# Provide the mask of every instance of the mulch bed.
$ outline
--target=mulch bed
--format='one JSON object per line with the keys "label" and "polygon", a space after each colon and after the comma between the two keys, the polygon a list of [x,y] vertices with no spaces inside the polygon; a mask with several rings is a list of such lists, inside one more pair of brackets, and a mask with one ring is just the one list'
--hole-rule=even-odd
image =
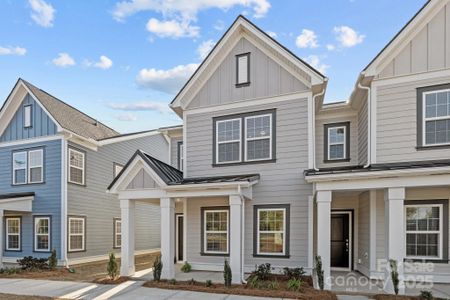
{"label": "mulch bed", "polygon": [[93,279],[93,283],[102,284],[109,284],[113,285],[116,284],[120,284],[129,280],[129,277],[123,276],[125,277],[120,277],[115,280],[110,279],[112,278],[106,277],[102,278],[98,278],[94,280]]}
{"label": "mulch bed", "polygon": [[0,293],[0,299],[5,300],[45,300],[50,300],[55,299],[50,297],[32,296],[20,295],[6,294]]}

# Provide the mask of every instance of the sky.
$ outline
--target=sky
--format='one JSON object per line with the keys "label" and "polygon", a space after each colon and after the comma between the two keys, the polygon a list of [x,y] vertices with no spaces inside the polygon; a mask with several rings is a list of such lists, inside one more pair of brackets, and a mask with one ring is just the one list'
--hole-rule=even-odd
{"label": "sky", "polygon": [[104,123],[123,133],[145,130],[179,124],[183,121],[169,109],[168,104],[238,15],[242,14],[297,55],[325,74],[329,79],[325,102],[348,100],[358,75],[371,60],[424,4],[426,0],[192,0],[105,0],[85,1],[41,0],[0,0],[0,102],[5,100],[19,77],[26,80]]}

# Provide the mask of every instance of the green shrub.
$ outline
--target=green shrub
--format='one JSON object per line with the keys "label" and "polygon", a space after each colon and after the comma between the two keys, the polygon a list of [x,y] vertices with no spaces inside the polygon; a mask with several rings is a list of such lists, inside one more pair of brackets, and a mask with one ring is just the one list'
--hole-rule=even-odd
{"label": "green shrub", "polygon": [[195,282],[194,278],[191,278],[191,280],[189,280],[188,284],[191,285],[195,285],[196,281]]}
{"label": "green shrub", "polygon": [[212,281],[210,280],[206,280],[206,285],[205,283],[206,287],[212,287]]}
{"label": "green shrub", "polygon": [[153,277],[155,281],[160,281],[161,277],[162,270],[163,266],[163,264],[161,260],[161,255],[157,256],[154,262],[153,267]]}
{"label": "green shrub", "polygon": [[267,288],[271,290],[278,290],[279,288],[279,283],[276,281],[272,281],[268,283]]}
{"label": "green shrub", "polygon": [[170,281],[169,279],[169,284],[174,285],[176,285],[176,280],[175,279],[171,279]]}
{"label": "green shrub", "polygon": [[303,283],[300,279],[296,278],[292,278],[287,282],[287,286],[288,290],[297,291],[300,289]]}
{"label": "green shrub", "polygon": [[231,286],[232,278],[232,274],[231,269],[227,260],[225,258],[224,265],[224,269],[223,273],[224,277],[224,284],[226,287],[230,287]]}
{"label": "green shrub", "polygon": [[322,290],[324,289],[324,272],[322,267],[322,263],[321,256],[317,255],[316,254],[315,261],[315,269],[316,271],[319,288]]}
{"label": "green shrub", "polygon": [[20,273],[21,269],[17,268],[11,268],[5,267],[7,268],[1,268],[0,270],[0,274],[4,274],[9,275]]}
{"label": "green shrub", "polygon": [[431,291],[423,290],[419,292],[421,293],[420,294],[419,299],[426,300],[430,300],[434,299],[433,295]]}
{"label": "green shrub", "polygon": [[107,273],[111,280],[116,280],[119,276],[119,270],[115,255],[114,253],[110,253],[107,268]]}
{"label": "green shrub", "polygon": [[190,272],[192,268],[190,264],[186,261],[181,268],[181,271],[185,273],[189,273]]}
{"label": "green shrub", "polygon": [[55,269],[57,266],[57,256],[56,251],[57,250],[53,249],[49,258],[48,259],[48,264],[50,269]]}
{"label": "green shrub", "polygon": [[394,289],[395,294],[398,295],[399,289],[398,284],[399,286],[399,277],[397,265],[397,261],[392,259],[389,260],[390,264],[391,272],[391,277]]}
{"label": "green shrub", "polygon": [[290,268],[286,267],[283,269],[284,275],[285,275],[289,278],[287,279],[301,279],[305,274],[303,267],[295,268]]}
{"label": "green shrub", "polygon": [[17,260],[17,261],[20,266],[22,270],[31,271],[40,270],[44,270],[49,268],[48,262],[48,258],[35,258],[31,256],[27,256],[22,259]]}
{"label": "green shrub", "polygon": [[269,277],[271,273],[271,264],[269,263],[264,263],[266,264],[261,264],[256,266],[254,271],[253,274],[258,277],[259,280],[263,281],[268,280]]}

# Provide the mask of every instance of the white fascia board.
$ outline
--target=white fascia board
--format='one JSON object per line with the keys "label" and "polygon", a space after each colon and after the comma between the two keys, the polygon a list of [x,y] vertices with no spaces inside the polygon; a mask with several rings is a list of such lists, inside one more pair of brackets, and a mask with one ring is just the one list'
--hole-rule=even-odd
{"label": "white fascia board", "polygon": [[45,142],[62,139],[64,138],[64,136],[60,134],[49,136],[48,136],[32,138],[20,140],[9,141],[0,143],[0,148],[29,144],[34,143],[38,143]]}
{"label": "white fascia board", "polygon": [[156,135],[161,134],[161,132],[157,130],[153,130],[151,131],[133,134],[131,134],[124,136],[119,136],[110,138],[103,140],[97,141],[98,146],[102,146],[120,142],[123,142],[140,138],[152,136]]}

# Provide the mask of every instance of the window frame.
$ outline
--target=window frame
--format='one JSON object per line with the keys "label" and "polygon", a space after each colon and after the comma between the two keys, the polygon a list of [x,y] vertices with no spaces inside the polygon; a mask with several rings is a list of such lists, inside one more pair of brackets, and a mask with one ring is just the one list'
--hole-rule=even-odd
{"label": "window frame", "polygon": [[[351,160],[350,155],[350,121],[343,122],[324,124],[324,157],[323,162],[326,163],[347,162]],[[344,128],[344,139],[343,143],[330,143],[330,131],[333,129],[337,129],[339,128]],[[339,145],[343,144],[344,148],[343,150],[344,158],[330,158],[330,150],[332,145]]]}
{"label": "window frame", "polygon": [[[33,221],[34,221],[33,230],[33,252],[38,252],[47,253],[51,252],[52,245],[51,240],[52,235],[51,224],[52,224],[51,220],[51,216],[34,216]],[[48,233],[46,234],[38,234],[37,231],[37,224],[41,219],[48,220]],[[37,248],[38,242],[38,236],[48,236],[48,248],[46,249],[39,249]]]}
{"label": "window frame", "polygon": [[[37,184],[41,184],[45,182],[44,176],[45,174],[45,160],[44,147],[38,147],[34,148],[17,150],[12,151],[12,168],[11,166],[12,174],[12,185],[15,186],[26,185]],[[30,167],[30,152],[40,152],[41,156],[41,166],[36,166]],[[26,166],[23,168],[15,168],[14,163],[15,159],[15,155],[21,154],[25,152],[25,156]],[[33,168],[38,168],[41,167],[41,181],[31,182],[31,174],[30,170]],[[17,183],[16,174],[15,170],[25,170],[25,182],[21,183]]]}
{"label": "window frame", "polygon": [[[238,163],[242,161],[242,118],[231,118],[229,119],[219,120],[215,122],[215,150],[216,164],[222,164]],[[219,131],[218,133],[219,128],[218,124],[223,123],[237,121],[235,120],[239,121],[239,140],[235,140],[223,141],[219,142],[218,138],[219,134]],[[237,141],[239,144],[239,159],[237,160],[231,161],[219,162],[219,145],[222,144],[236,143]]]}
{"label": "window frame", "polygon": [[[68,224],[67,231],[68,229],[67,240],[67,244],[68,242],[67,248],[69,253],[81,252],[85,252],[86,250],[86,217],[84,216],[68,216]],[[83,225],[82,227],[83,231],[80,235],[79,233],[75,234],[71,233],[71,220],[81,220]],[[72,236],[81,236],[82,238],[82,248],[76,249],[75,249],[71,247],[70,238]]]}
{"label": "window frame", "polygon": [[[271,160],[273,155],[272,153],[273,149],[272,145],[273,141],[272,142],[273,128],[273,114],[271,113],[267,113],[265,114],[257,115],[253,115],[244,117],[244,149],[245,147],[244,154],[244,162],[262,161]],[[264,117],[269,116],[270,120],[270,122],[269,137],[260,137],[248,138],[247,135],[247,120],[249,119],[253,119],[261,117]],[[269,154],[270,154],[268,158],[252,159],[248,159],[248,142],[250,141],[261,140],[266,140],[264,139],[269,139]]]}
{"label": "window frame", "polygon": [[[23,106],[23,127],[26,128],[32,128],[33,120],[33,106],[32,104],[28,104]],[[27,126],[27,109],[29,109],[29,123]]]}
{"label": "window frame", "polygon": [[[242,87],[249,86],[250,84],[250,56],[251,52],[247,52],[245,53],[238,54],[234,57],[236,57],[236,83],[235,85],[237,88]],[[239,82],[239,59],[242,57],[247,57],[247,81],[243,82]]]}
{"label": "window frame", "polygon": [[184,145],[183,141],[178,141],[177,144],[177,161],[178,169],[183,172],[184,166]]}
{"label": "window frame", "polygon": [[428,144],[426,141],[426,122],[431,121],[450,120],[450,114],[444,117],[433,117],[427,118],[426,115],[426,96],[430,94],[437,94],[443,92],[445,92],[450,93],[450,88],[445,88],[447,89],[439,89],[428,91],[426,91],[422,92],[422,145],[425,147],[431,147],[436,146],[434,147],[445,146],[450,146],[450,141],[446,143],[438,143]]}
{"label": "window frame", "polygon": [[[19,216],[5,216],[5,251],[16,252],[21,252],[22,250],[22,218]],[[19,222],[19,233],[17,234],[12,234],[8,233],[8,221],[10,220],[18,220]],[[15,235],[19,237],[18,240],[18,248],[10,248],[9,245],[9,241],[8,237],[11,235]]]}
{"label": "window frame", "polygon": [[[215,207],[201,207],[201,249],[200,254],[203,256],[220,256],[225,257],[229,256],[230,250],[230,211],[229,206],[217,206]],[[227,212],[227,231],[226,229],[227,237],[227,251],[225,252],[213,251],[209,251],[206,249],[207,245],[207,241],[206,220],[207,220],[206,215],[209,212]],[[224,231],[220,231],[217,233],[224,233]],[[207,231],[210,232],[212,231]]]}
{"label": "window frame", "polygon": [[[121,237],[121,241],[122,243],[122,227],[121,218],[114,218],[113,221],[113,248],[115,249],[119,249],[121,248],[121,244],[119,246],[117,243],[117,236],[120,235]],[[117,229],[117,225],[120,221],[121,227],[120,233],[118,233]]]}
{"label": "window frame", "polygon": [[[28,151],[26,150],[18,150],[12,152],[12,185],[24,185],[28,184]],[[24,153],[25,155],[25,159],[26,163],[25,167],[21,168],[16,168],[15,165],[15,156]],[[25,170],[25,181],[23,182],[18,183],[17,181],[16,174],[16,170]]]}
{"label": "window frame", "polygon": [[[83,186],[85,186],[86,178],[86,152],[78,149],[72,148],[74,147],[69,147],[68,152],[68,182],[72,184]],[[71,152],[75,152],[81,154],[83,158],[83,167],[81,168],[76,166],[72,166],[70,160]],[[82,171],[82,183],[76,182],[77,181],[72,181],[71,178],[70,170],[72,167]]]}
{"label": "window frame", "polygon": [[[27,170],[27,176],[28,184],[44,183],[44,149],[40,148],[38,149],[34,149],[28,150],[27,157],[28,157]],[[41,165],[39,166],[34,166],[32,167],[30,163],[31,162],[30,157],[30,156],[32,152],[40,152],[41,160]],[[32,182],[31,179],[31,169],[35,169],[33,168],[41,168],[41,179],[40,181]]]}

